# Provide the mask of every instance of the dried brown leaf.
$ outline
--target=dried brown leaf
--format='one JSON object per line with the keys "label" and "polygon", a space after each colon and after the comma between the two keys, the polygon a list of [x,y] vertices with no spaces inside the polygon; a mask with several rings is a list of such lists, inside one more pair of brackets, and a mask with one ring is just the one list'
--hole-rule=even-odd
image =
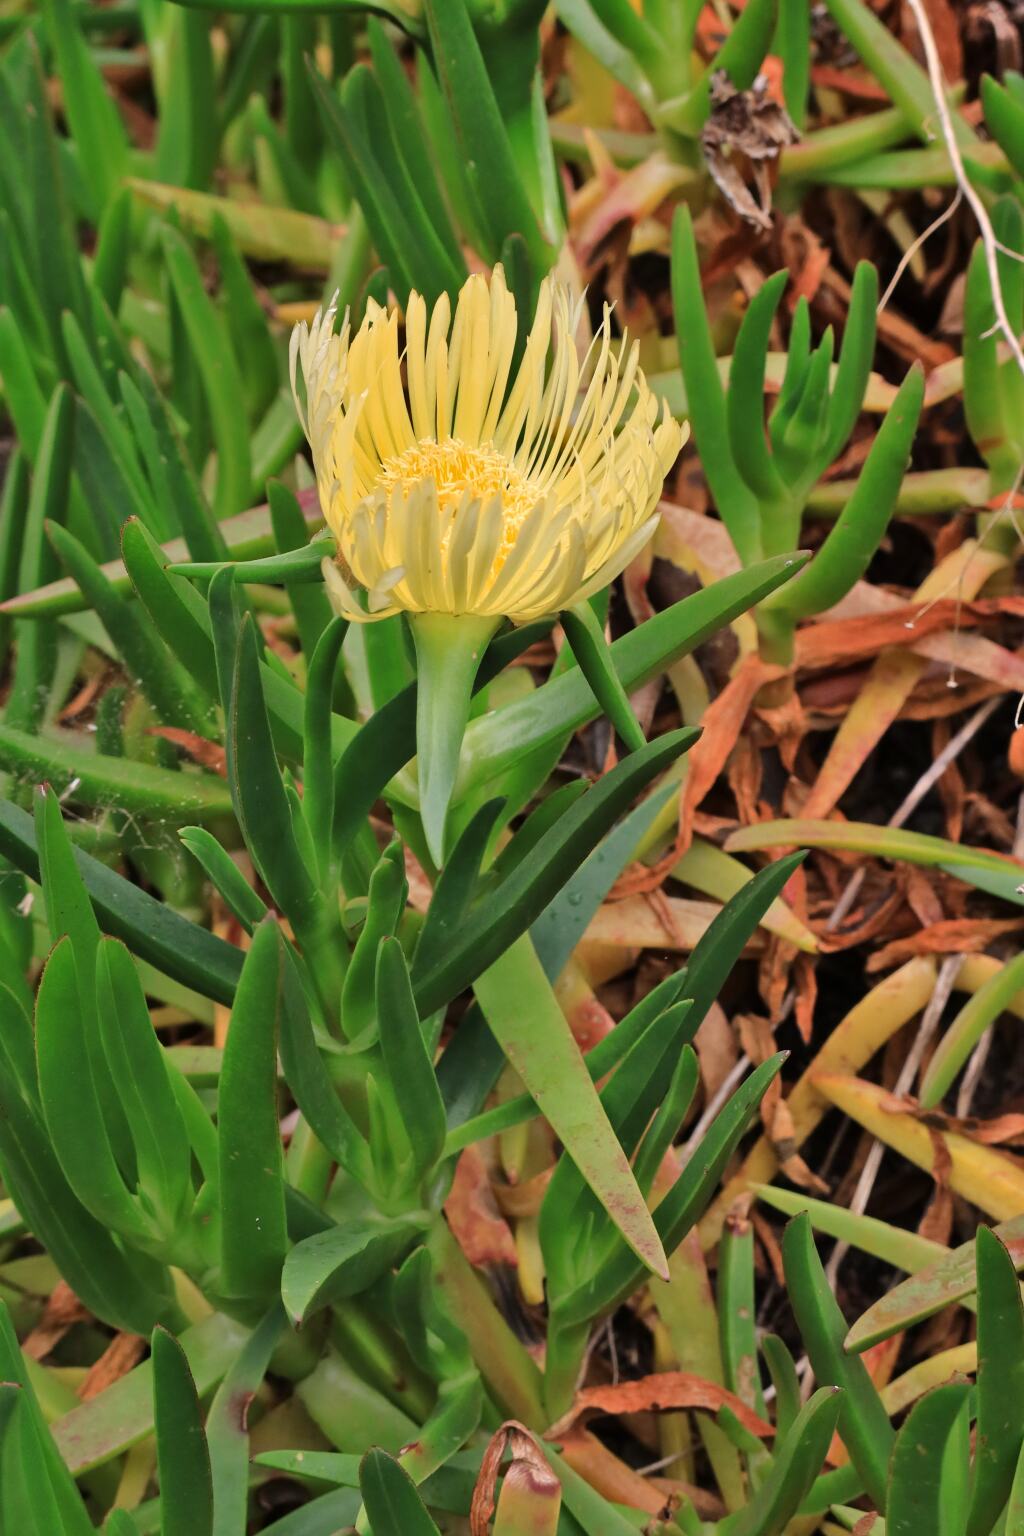
{"label": "dried brown leaf", "polygon": [[148,729],[147,734],[164,739],[178,747],[198,764],[209,769],[223,778],[227,778],[226,755],[225,748],[221,744],[184,729],[167,726],[157,726]]}
{"label": "dried brown leaf", "polygon": [[454,1236],[469,1262],[476,1267],[491,1264],[516,1265],[518,1260],[515,1242],[511,1229],[499,1211],[482,1154],[477,1146],[470,1146],[463,1151],[457,1162],[452,1187],[444,1206],[445,1214]]}
{"label": "dried brown leaf", "polygon": [[503,1423],[493,1435],[484,1454],[471,1501],[470,1520],[471,1536],[487,1536],[491,1518],[495,1511],[497,1482],[502,1461],[507,1451],[512,1457],[512,1466],[506,1474],[506,1480],[517,1466],[535,1489],[551,1494],[561,1486],[529,1430],[517,1421],[511,1420]]}
{"label": "dried brown leaf", "polygon": [[708,170],[726,201],[745,222],[765,232],[771,228],[772,179],[770,165],[777,161],[782,148],[796,142],[800,135],[782,105],[770,95],[766,76],[758,76],[750,90],[738,91],[724,71],[715,71],[711,81],[711,111],[701,134],[701,144]]}
{"label": "dried brown leaf", "polygon": [[761,1438],[767,1438],[774,1434],[774,1428],[756,1414],[734,1394],[718,1384],[688,1372],[671,1371],[649,1375],[632,1381],[584,1388],[577,1393],[572,1408],[547,1431],[545,1439],[559,1440],[583,1419],[591,1415],[673,1411],[696,1408],[715,1413],[727,1405],[747,1430]]}

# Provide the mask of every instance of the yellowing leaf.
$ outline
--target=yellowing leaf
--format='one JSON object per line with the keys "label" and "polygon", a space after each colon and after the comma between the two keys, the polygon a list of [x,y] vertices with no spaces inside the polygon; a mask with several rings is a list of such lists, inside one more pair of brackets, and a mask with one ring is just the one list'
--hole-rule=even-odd
{"label": "yellowing leaf", "polygon": [[[817,1073],[854,1073],[860,1070],[897,1031],[926,1006],[934,987],[936,971],[932,957],[916,957],[880,982],[842,1019],[785,1100],[793,1120],[794,1150],[799,1148],[821,1120],[829,1105],[816,1083]],[[780,1166],[769,1138],[763,1136],[748,1154],[738,1173],[728,1182],[699,1225],[702,1245],[707,1251],[718,1241],[727,1211],[734,1199],[752,1184],[770,1182]]]}
{"label": "yellowing leaf", "polygon": [[974,1142],[955,1132],[934,1130],[912,1113],[899,1108],[901,1101],[882,1088],[852,1076],[817,1073],[813,1084],[829,1101],[907,1159],[930,1173],[934,1168],[936,1149],[935,1137],[940,1137],[949,1156],[948,1182],[953,1189],[989,1215],[1003,1221],[1024,1212],[1024,1167],[1010,1156]]}
{"label": "yellowing leaf", "polygon": [[977,1368],[977,1342],[972,1341],[926,1357],[887,1385],[881,1391],[882,1401],[891,1416],[903,1411],[930,1389],[947,1381],[956,1373],[974,1373]]}

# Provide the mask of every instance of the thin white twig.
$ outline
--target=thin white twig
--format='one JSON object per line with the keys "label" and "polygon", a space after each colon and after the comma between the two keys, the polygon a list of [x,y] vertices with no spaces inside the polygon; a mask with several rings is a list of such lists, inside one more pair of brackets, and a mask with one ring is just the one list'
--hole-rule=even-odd
{"label": "thin white twig", "polygon": [[[1012,854],[1015,859],[1024,860],[1024,791],[1022,791],[1018,799],[1014,841],[1012,849]],[[1019,718],[1016,723],[1019,728]],[[1018,705],[1018,715],[1020,707]]]}
{"label": "thin white twig", "polygon": [[985,205],[966,173],[951,113],[940,57],[932,28],[922,0],[906,0],[914,17],[921,40],[942,134],[958,186],[974,214],[982,240],[998,326],[1020,370],[1024,376],[1024,350],[1007,314],[998,268],[998,242]]}
{"label": "thin white twig", "polygon": [[[1002,700],[1002,696],[996,696],[982,704],[946,745],[916,782],[887,823],[889,827],[898,828],[904,825],[920,802],[995,710]],[[861,866],[854,873],[833,909],[826,925],[826,931],[834,931],[847,915],[855,900],[865,876],[865,867]]]}
{"label": "thin white twig", "polygon": [[953,199],[950,203],[923,232],[918,235],[903,254],[889,283],[878,304],[878,314],[884,311],[903,275],[917,253],[930,237],[954,215],[963,200],[962,190],[958,187]]}
{"label": "thin white twig", "polygon": [[[934,34],[923,0],[906,0],[915,20],[924,51],[928,74],[942,135],[958,188],[974,214],[982,242],[996,320],[992,331],[1001,334],[1020,373],[1024,377],[1024,350],[1008,316],[999,273],[998,256],[1004,248],[995,233],[985,204],[967,176],[953,120],[940,58]],[[1020,478],[1020,474],[1004,506],[988,526],[994,527],[1007,509],[1019,538],[1021,534],[1011,509]],[[965,567],[956,583],[959,594],[966,571]],[[949,687],[957,686],[951,669]]]}
{"label": "thin white twig", "polygon": [[962,1120],[970,1114],[975,1093],[986,1063],[994,1038],[994,1029],[990,1026],[984,1033],[974,1049],[968,1061],[958,1092],[955,1112],[957,1118]]}
{"label": "thin white twig", "polygon": [[903,826],[923,798],[978,731],[1003,701],[1003,695],[998,695],[982,703],[961,728],[950,740],[911,789],[891,819],[890,825],[897,828]]}
{"label": "thin white twig", "polygon": [[677,1149],[680,1165],[685,1165],[707,1130],[740,1081],[750,1064],[749,1056],[742,1054],[705,1107],[701,1116],[683,1148]]}
{"label": "thin white twig", "polygon": [[[937,1029],[961,965],[962,954],[946,956],[939,971],[934,989],[909,1052],[892,1091],[897,1097],[906,1094],[913,1085],[928,1045]],[[866,1210],[886,1147],[884,1143],[876,1139],[873,1143],[861,1172],[849,1209],[852,1214],[861,1215]],[[839,1240],[833,1250],[826,1268],[826,1275],[831,1288],[835,1288],[838,1270],[851,1245]]]}
{"label": "thin white twig", "polygon": [[636,1469],[638,1475],[642,1477],[653,1475],[662,1471],[688,1454],[692,1446],[684,1450],[679,1450]]}

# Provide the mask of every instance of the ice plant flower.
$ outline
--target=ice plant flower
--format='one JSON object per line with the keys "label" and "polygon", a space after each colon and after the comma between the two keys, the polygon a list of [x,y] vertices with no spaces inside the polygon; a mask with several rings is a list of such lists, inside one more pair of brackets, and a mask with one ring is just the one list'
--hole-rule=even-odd
{"label": "ice plant flower", "polygon": [[653,534],[660,488],[685,436],[679,424],[662,412],[638,365],[637,347],[613,349],[609,309],[582,363],[575,341],[579,315],[566,288],[548,279],[541,285],[535,319],[521,343],[515,302],[499,265],[490,278],[472,275],[454,305],[443,295],[429,315],[423,297],[412,293],[406,308],[403,353],[397,312],[372,303],[354,335],[347,318],[336,334],[334,303],[292,333],[290,356],[292,388],[312,453],[323,514],[336,540],[337,561],[325,561],[324,580],[336,610],[357,623],[408,613],[418,651],[418,748],[421,801],[431,849],[437,857],[473,682],[484,648],[503,619],[521,623],[575,607],[612,580]]}

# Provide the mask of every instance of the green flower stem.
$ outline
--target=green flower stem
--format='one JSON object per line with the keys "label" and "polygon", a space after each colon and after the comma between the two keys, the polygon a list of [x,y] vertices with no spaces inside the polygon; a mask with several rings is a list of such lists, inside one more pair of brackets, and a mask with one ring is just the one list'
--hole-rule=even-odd
{"label": "green flower stem", "polygon": [[463,737],[468,718],[474,681],[487,646],[501,620],[490,616],[422,613],[409,616],[417,654],[417,761],[421,816],[431,857],[439,869],[444,863],[444,834],[448,808],[456,778]]}

